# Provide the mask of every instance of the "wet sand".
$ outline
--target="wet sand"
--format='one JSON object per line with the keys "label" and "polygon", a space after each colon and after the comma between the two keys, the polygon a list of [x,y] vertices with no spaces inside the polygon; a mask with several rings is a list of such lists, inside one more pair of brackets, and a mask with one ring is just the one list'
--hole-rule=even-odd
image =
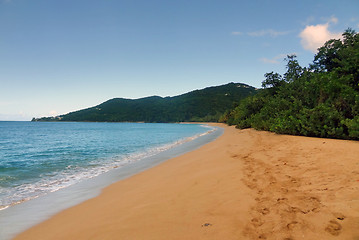
{"label": "wet sand", "polygon": [[61,212],[50,219],[18,235],[15,239],[177,239],[348,239],[359,239],[359,142],[279,135],[250,129],[242,130],[220,125],[225,128],[224,134],[214,141],[198,149],[167,161],[155,167],[109,186],[97,197]]}

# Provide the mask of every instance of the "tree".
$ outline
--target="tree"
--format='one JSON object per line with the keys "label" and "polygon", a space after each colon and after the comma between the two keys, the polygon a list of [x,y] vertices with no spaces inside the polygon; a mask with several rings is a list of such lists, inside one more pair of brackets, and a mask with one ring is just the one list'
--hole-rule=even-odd
{"label": "tree", "polygon": [[343,38],[329,40],[320,48],[315,56],[313,63],[309,68],[304,68],[299,65],[295,55],[287,56],[286,72],[282,75],[272,72],[264,74],[266,79],[262,82],[263,90],[255,96],[242,100],[238,106],[226,117],[240,128],[246,128],[250,127],[261,130],[267,130],[285,134],[350,139],[359,139],[359,35],[353,29],[348,29],[343,34]]}
{"label": "tree", "polygon": [[296,55],[294,54],[290,55],[289,55],[284,59],[288,62],[287,63],[286,67],[287,71],[284,75],[284,80],[287,82],[292,82],[299,78],[302,74],[304,70],[299,64],[297,60],[296,59]]}
{"label": "tree", "polygon": [[277,88],[282,85],[284,84],[284,83],[283,79],[281,75],[272,71],[273,72],[267,73],[264,75],[266,79],[262,82],[262,87],[267,88]]}

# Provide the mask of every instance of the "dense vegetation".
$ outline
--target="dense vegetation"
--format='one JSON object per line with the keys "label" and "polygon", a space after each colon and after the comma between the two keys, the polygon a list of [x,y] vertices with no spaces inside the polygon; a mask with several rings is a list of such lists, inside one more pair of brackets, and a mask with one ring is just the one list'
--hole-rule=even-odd
{"label": "dense vegetation", "polygon": [[207,88],[190,92],[179,96],[162,98],[162,97],[155,96],[132,100],[130,99],[117,98],[109,100],[97,106],[56,117],[52,117],[36,119],[34,117],[33,121],[77,121],[120,122],[128,121],[133,122],[173,122],[196,121],[217,121],[220,116],[228,109],[232,109],[235,104],[242,99],[256,92],[255,88],[244,84],[236,83],[230,83],[225,85]]}
{"label": "dense vegetation", "polygon": [[359,34],[349,28],[343,34],[342,40],[330,40],[318,50],[313,62],[309,67],[301,67],[293,54],[287,57],[286,74],[282,75],[273,72],[265,74],[265,79],[262,83],[263,89],[257,94],[242,100],[234,110],[226,112],[220,120],[231,125],[235,125],[239,128],[252,128],[286,134],[349,139],[359,139]]}

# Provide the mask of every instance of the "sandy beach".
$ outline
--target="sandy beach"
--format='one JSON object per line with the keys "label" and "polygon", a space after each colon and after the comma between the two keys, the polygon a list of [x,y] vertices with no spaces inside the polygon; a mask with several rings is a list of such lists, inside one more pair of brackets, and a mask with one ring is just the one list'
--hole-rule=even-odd
{"label": "sandy beach", "polygon": [[215,239],[219,240],[242,239],[359,239],[359,142],[280,135],[251,129],[241,130],[223,125],[218,125],[225,128],[224,134],[214,141],[205,145],[198,149],[167,161],[157,166],[105,188],[99,196],[61,212],[50,219],[18,235],[15,239],[124,239],[128,240],[137,239],[172,239]]}

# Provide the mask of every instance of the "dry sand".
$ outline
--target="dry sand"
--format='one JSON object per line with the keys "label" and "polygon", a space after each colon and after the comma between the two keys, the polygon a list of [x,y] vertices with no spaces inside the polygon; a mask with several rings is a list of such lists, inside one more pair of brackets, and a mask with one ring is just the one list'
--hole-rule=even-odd
{"label": "dry sand", "polygon": [[227,240],[238,239],[359,239],[359,142],[279,135],[250,129],[240,130],[222,125],[226,132],[216,140],[194,151],[167,161],[156,167],[114,184],[103,190],[101,195],[65,211],[19,235],[16,239],[123,239],[127,240],[156,239],[172,240],[209,239]]}

